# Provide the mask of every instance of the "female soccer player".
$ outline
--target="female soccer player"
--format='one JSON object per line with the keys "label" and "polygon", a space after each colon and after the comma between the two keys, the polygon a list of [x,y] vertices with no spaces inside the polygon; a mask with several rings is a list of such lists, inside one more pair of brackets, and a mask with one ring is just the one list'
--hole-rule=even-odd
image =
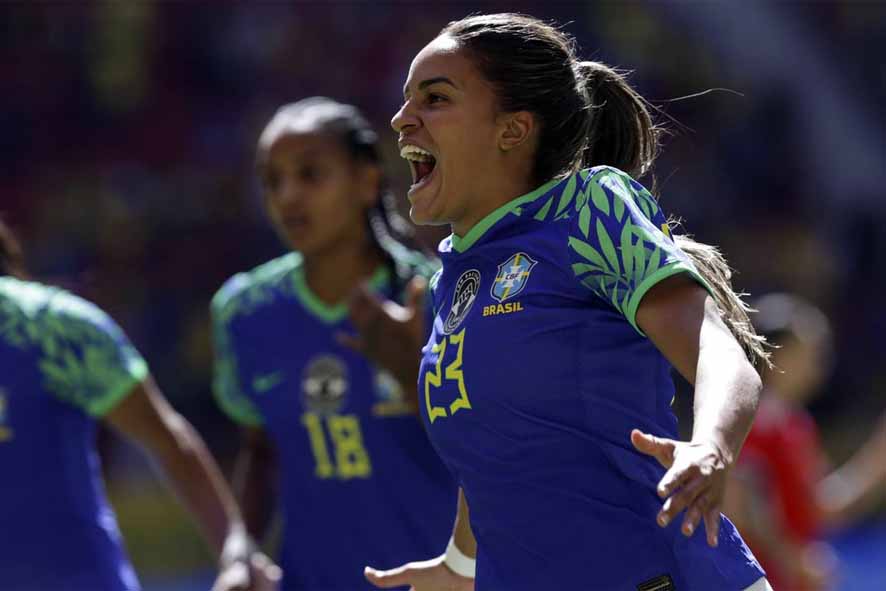
{"label": "female soccer player", "polygon": [[[365,575],[381,588],[410,583],[416,591],[470,588],[476,537],[476,590],[588,589],[610,591],[663,590],[732,591],[767,588],[763,573],[734,528],[719,512],[726,476],[752,423],[761,383],[743,348],[758,356],[764,353],[728,280],[728,268],[713,248],[671,236],[666,219],[652,195],[632,177],[648,172],[657,151],[656,133],[644,100],[612,68],[576,59],[573,40],[557,29],[525,15],[501,14],[470,17],[450,24],[413,60],[405,87],[405,102],[392,121],[403,154],[410,162],[415,180],[408,194],[414,222],[451,225],[452,235],[439,245],[444,269],[430,281],[435,318],[419,374],[421,407],[432,442],[458,480],[464,494],[449,550],[440,558],[381,573],[368,568]],[[678,442],[672,399],[671,365],[695,386],[695,423],[691,442]]]}
{"label": "female soccer player", "polygon": [[107,315],[90,303],[67,292],[24,279],[19,248],[10,231],[0,223],[0,467],[4,477],[0,493],[0,588],[11,591],[136,591],[140,587],[124,551],[116,522],[103,490],[99,458],[95,450],[96,424],[100,420],[149,451],[202,527],[214,551],[219,554],[224,577],[215,589],[266,590],[276,576],[267,559],[253,552],[238,509],[216,465],[198,434],[166,401],[150,376],[145,362],[118,327]]}
{"label": "female soccer player", "polygon": [[[456,506],[456,486],[430,445],[418,417],[415,396],[419,345],[413,344],[408,363],[393,375],[382,371],[352,347],[370,345],[375,352],[380,343],[365,343],[350,334],[361,323],[348,317],[348,297],[364,283],[376,297],[401,301],[413,276],[430,274],[431,262],[396,239],[405,222],[394,214],[392,199],[385,189],[374,132],[356,108],[324,98],[312,98],[282,107],[265,127],[258,143],[257,164],[269,215],[276,230],[294,251],[248,272],[236,275],[223,286],[212,303],[217,358],[215,387],[220,406],[245,429],[236,478],[249,532],[262,537],[274,498],[273,475],[280,472],[279,502],[285,522],[280,560],[283,571],[282,589],[349,591],[367,587],[359,571],[367,559],[393,565],[430,553],[451,528],[451,512]],[[381,349],[400,344],[385,334]],[[413,321],[428,326],[419,313]]]}
{"label": "female soccer player", "polygon": [[818,429],[804,406],[819,390],[832,364],[833,346],[829,322],[821,311],[802,299],[788,294],[771,294],[757,300],[756,328],[778,347],[773,352],[774,369],[763,372],[764,389],[759,411],[727,490],[726,501],[727,511],[744,533],[751,548],[767,571],[768,578],[779,591],[816,591],[832,588],[836,556],[821,539],[826,530],[851,523],[882,500],[886,487],[886,417],[881,418],[877,429],[863,446],[843,465],[831,471],[819,440]]}

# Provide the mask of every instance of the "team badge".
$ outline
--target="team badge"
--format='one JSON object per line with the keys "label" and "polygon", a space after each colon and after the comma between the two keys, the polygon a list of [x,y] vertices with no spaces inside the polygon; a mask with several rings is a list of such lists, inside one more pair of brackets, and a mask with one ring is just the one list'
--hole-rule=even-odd
{"label": "team badge", "polygon": [[349,384],[346,365],[339,358],[329,355],[322,355],[312,359],[304,369],[302,381],[302,400],[305,407],[308,411],[323,415],[336,414],[344,405]]}
{"label": "team badge", "polygon": [[450,311],[444,323],[443,328],[444,334],[450,334],[457,328],[467,315],[471,308],[479,292],[481,276],[479,271],[474,268],[463,273],[457,280]]}
{"label": "team badge", "polygon": [[518,252],[498,266],[498,273],[491,287],[491,296],[500,303],[520,293],[525,287],[531,272],[537,262],[523,252]]}

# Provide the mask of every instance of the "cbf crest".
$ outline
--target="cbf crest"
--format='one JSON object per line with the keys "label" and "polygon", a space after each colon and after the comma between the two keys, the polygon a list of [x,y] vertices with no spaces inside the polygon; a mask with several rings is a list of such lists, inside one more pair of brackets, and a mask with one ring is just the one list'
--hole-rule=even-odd
{"label": "cbf crest", "polygon": [[491,288],[491,295],[497,302],[502,302],[522,292],[528,281],[531,272],[537,262],[524,252],[518,252],[498,266],[498,272]]}

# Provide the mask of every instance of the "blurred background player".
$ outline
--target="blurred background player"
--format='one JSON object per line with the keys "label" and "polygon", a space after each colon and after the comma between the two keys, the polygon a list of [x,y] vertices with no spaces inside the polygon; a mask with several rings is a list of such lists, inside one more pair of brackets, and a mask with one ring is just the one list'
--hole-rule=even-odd
{"label": "blurred background player", "polygon": [[[95,442],[99,420],[139,445],[153,458],[202,528],[226,575],[226,583],[217,589],[264,589],[276,576],[275,567],[254,553],[236,504],[201,438],[165,399],[150,376],[146,363],[115,323],[94,305],[65,291],[25,279],[19,246],[7,227],[0,222],[0,469],[4,475],[0,496],[0,588],[11,591],[136,591],[140,585],[125,553],[113,511],[106,500]],[[246,565],[254,559],[252,587],[248,584]]]}
{"label": "blurred background player", "polygon": [[[431,273],[433,262],[404,245],[405,221],[397,216],[381,170],[374,131],[355,107],[317,96],[281,107],[265,128],[258,141],[257,164],[268,214],[275,228],[292,252],[227,281],[211,303],[217,353],[215,388],[220,406],[243,427],[243,442],[234,477],[249,531],[259,538],[264,535],[277,498],[285,521],[280,556],[284,590],[351,591],[367,586],[360,573],[367,559],[392,566],[436,551],[439,540],[448,537],[456,500],[454,483],[430,445],[416,413],[416,389],[419,341],[423,341],[424,314],[415,312],[421,293],[410,280]],[[402,302],[408,291],[411,295],[404,312],[417,333],[401,344],[394,335],[384,335],[385,343],[366,343],[350,333],[368,318],[349,319],[349,297],[378,297]],[[368,344],[373,351],[390,347],[412,351],[393,374],[382,371],[356,350]]]}
{"label": "blurred background player", "polygon": [[764,372],[764,390],[759,411],[730,483],[727,496],[727,512],[734,520],[766,570],[774,588],[780,591],[813,591],[832,588],[838,576],[836,556],[823,539],[824,535],[857,519],[881,501],[886,490],[886,417],[881,418],[879,425],[864,445],[842,467],[831,469],[821,444],[817,427],[805,406],[820,390],[833,365],[833,340],[828,320],[820,310],[797,296],[780,293],[761,297],[755,306],[759,311],[754,318],[757,329],[778,347],[772,352],[775,367]]}

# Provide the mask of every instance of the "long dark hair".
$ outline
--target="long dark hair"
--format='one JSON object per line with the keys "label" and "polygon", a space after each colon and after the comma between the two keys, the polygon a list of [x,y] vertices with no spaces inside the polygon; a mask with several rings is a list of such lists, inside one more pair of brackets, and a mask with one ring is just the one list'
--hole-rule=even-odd
{"label": "long dark hair", "polygon": [[[258,143],[257,164],[261,168],[267,149],[281,131],[295,120],[309,118],[320,132],[329,134],[342,143],[354,161],[382,167],[377,134],[369,122],[356,106],[343,104],[326,97],[311,97],[280,107],[262,132]],[[422,257],[415,255],[418,248],[414,239],[412,227],[398,212],[396,198],[390,189],[386,178],[381,174],[378,190],[378,197],[372,207],[366,209],[366,222],[373,247],[377,249],[392,272],[395,294],[400,297],[406,284],[416,271],[415,267],[423,265]]]}
{"label": "long dark hair", "polygon": [[[501,110],[506,112],[529,111],[535,115],[540,126],[539,141],[532,173],[536,185],[587,167],[606,165],[621,169],[637,179],[648,173],[659,151],[660,127],[655,124],[651,113],[654,108],[630,86],[623,74],[603,63],[578,60],[574,38],[553,26],[526,15],[505,13],[471,16],[448,24],[440,33],[455,40],[495,89]],[[716,247],[697,242],[685,235],[675,235],[675,242],[692,260],[711,288],[724,320],[753,363],[768,363],[769,355],[765,347],[765,339],[755,332],[747,313],[751,310],[731,286],[731,269]]]}
{"label": "long dark hair", "polygon": [[18,241],[9,227],[0,219],[0,275],[24,278],[25,274],[22,250]]}

